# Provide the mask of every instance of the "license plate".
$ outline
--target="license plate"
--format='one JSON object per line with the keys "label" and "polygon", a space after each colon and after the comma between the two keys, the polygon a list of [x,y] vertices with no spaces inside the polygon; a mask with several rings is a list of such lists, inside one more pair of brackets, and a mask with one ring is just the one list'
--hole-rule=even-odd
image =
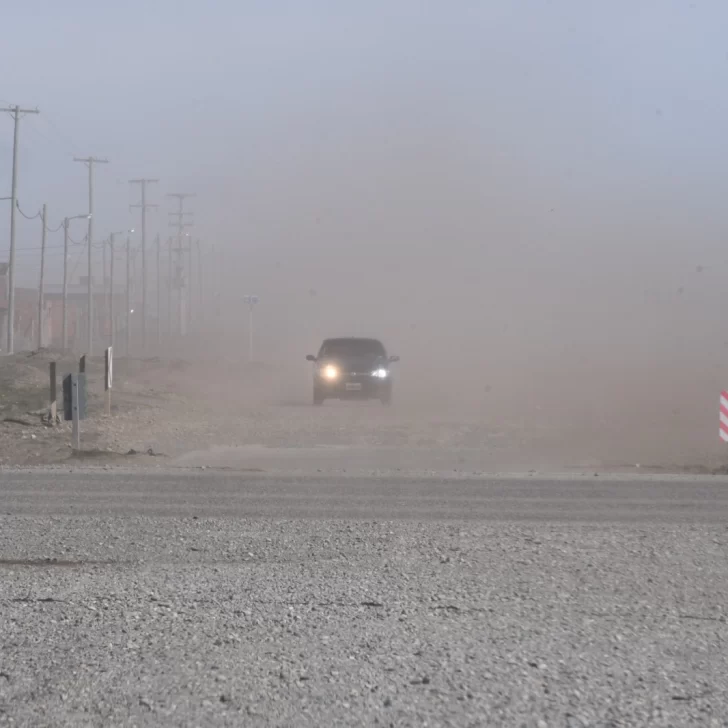
{"label": "license plate", "polygon": [[345,387],[347,391],[360,391],[362,388],[362,384],[360,383],[346,383]]}

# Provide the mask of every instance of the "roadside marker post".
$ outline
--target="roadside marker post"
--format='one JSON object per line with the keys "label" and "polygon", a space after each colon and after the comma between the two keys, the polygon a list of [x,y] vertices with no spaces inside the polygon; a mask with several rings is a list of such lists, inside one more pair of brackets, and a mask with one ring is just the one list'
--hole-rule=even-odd
{"label": "roadside marker post", "polygon": [[79,421],[80,417],[79,408],[79,401],[78,378],[73,376],[71,383],[71,387],[72,397],[71,401],[72,413],[72,446],[74,451],[80,451],[80,425]]}
{"label": "roadside marker post", "polygon": [[106,412],[107,416],[111,416],[111,395],[113,375],[113,347],[109,346],[105,352],[105,382],[106,404]]}
{"label": "roadside marker post", "polygon": [[52,425],[56,425],[57,421],[57,366],[55,361],[50,362],[50,422]]}
{"label": "roadside marker post", "polygon": [[80,357],[79,364],[79,373],[84,374],[85,374],[86,370],[86,355],[84,355]]}
{"label": "roadside marker post", "polygon": [[721,440],[728,443],[728,391],[721,391],[720,400],[719,425],[719,435]]}

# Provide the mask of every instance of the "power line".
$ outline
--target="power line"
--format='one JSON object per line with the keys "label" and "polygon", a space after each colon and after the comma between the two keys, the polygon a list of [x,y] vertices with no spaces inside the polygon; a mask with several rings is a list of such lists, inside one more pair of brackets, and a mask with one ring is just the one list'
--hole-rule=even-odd
{"label": "power line", "polygon": [[64,224],[63,220],[61,222],[58,227],[57,227],[53,229],[46,227],[47,232],[51,233],[52,234],[59,231],[63,228]]}
{"label": "power line", "polygon": [[22,216],[28,220],[33,220],[38,218],[42,215],[41,211],[40,211],[34,215],[30,216],[24,213],[20,207],[19,202],[18,203],[16,199],[16,207]]}
{"label": "power line", "polygon": [[29,121],[28,126],[28,130],[39,139],[48,143],[52,143],[51,140],[31,123]]}
{"label": "power line", "polygon": [[[19,254],[30,252],[36,252],[42,249],[40,246],[37,247],[21,248],[16,251],[18,255]],[[50,246],[46,246],[46,250],[61,249],[64,245],[52,245]]]}
{"label": "power line", "polygon": [[45,114],[44,118],[50,126],[55,132],[62,141],[70,147],[74,154],[78,154],[78,146],[66,135],[61,131],[53,121],[52,116]]}
{"label": "power line", "polygon": [[[19,248],[16,252],[19,254],[27,252],[36,252],[42,249],[39,245],[36,247],[27,247]],[[46,250],[62,249],[64,247],[62,243],[58,245],[47,245]],[[76,241],[72,240],[69,235],[69,238],[74,245],[78,245],[85,244],[85,238],[80,241]]]}
{"label": "power line", "polygon": [[[57,255],[62,253],[63,247],[62,245],[60,246],[46,246],[46,255]],[[16,251],[18,255],[29,253],[37,254],[41,250],[40,246],[36,248],[29,248]],[[50,253],[48,252],[50,249]]]}

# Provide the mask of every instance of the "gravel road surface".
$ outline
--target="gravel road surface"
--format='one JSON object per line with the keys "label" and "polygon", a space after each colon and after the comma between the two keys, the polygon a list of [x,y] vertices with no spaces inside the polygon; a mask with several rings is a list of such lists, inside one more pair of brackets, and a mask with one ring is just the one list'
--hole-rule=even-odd
{"label": "gravel road surface", "polygon": [[0,725],[55,726],[171,725],[588,726],[728,726],[728,480],[722,478],[530,477],[438,478],[292,477],[210,471],[88,470],[0,471]]}

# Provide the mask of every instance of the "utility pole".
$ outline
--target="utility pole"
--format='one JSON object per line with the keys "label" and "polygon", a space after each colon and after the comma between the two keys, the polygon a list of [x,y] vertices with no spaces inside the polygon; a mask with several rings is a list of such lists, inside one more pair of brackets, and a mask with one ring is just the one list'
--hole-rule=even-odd
{"label": "utility pole", "polygon": [[109,284],[110,290],[109,307],[110,329],[110,345],[112,348],[112,352],[115,342],[115,323],[114,300],[114,277],[115,251],[114,242],[115,236],[120,233],[111,233],[110,236],[109,246],[110,252],[110,280]]}
{"label": "utility pole", "polygon": [[156,333],[158,353],[161,346],[161,239],[159,234],[157,234],[156,239],[156,297],[157,301],[156,310]]}
{"label": "utility pole", "polygon": [[245,295],[243,298],[244,302],[249,306],[249,363],[252,364],[253,362],[254,351],[253,347],[254,343],[254,312],[255,306],[259,303],[260,299],[257,295]]}
{"label": "utility pole", "polygon": [[68,257],[69,235],[69,224],[70,220],[67,216],[63,221],[64,237],[64,250],[63,273],[62,311],[62,351],[65,352],[67,348],[67,306],[68,272]]}
{"label": "utility pole", "polygon": [[192,237],[188,236],[188,270],[187,277],[188,297],[187,320],[187,329],[191,334],[193,319],[193,296],[194,288],[192,275],[193,267],[193,244]]}
{"label": "utility pole", "polygon": [[68,251],[69,241],[69,225],[71,220],[78,219],[88,219],[89,215],[78,215],[71,217],[66,217],[63,222],[64,234],[64,251],[63,282],[62,321],[62,350],[65,352],[67,348],[67,299],[68,277],[68,259],[69,255]]}
{"label": "utility pole", "polygon": [[10,230],[10,246],[8,264],[8,310],[7,333],[7,354],[14,354],[15,289],[15,262],[16,244],[15,240],[16,222],[17,193],[18,156],[19,122],[22,114],[39,114],[39,109],[23,109],[17,105],[12,107],[0,108],[0,112],[8,112],[13,116],[14,122],[13,161],[12,172]]}
{"label": "utility pole", "polygon": [[172,287],[173,265],[173,241],[171,236],[168,242],[168,267],[167,290],[168,297],[167,318],[167,332],[168,342],[171,341],[172,335],[172,318],[173,298]]}
{"label": "utility pole", "polygon": [[[109,287],[111,291],[109,298],[109,317],[111,320],[111,341],[110,345],[113,349],[115,339],[114,336],[115,332],[114,295],[114,261],[116,257],[116,250],[114,243],[117,235],[121,235],[125,232],[121,229],[120,231],[109,235],[109,250],[111,254],[111,267],[109,273]],[[129,278],[129,239],[127,236],[126,243],[126,255],[127,259],[126,270],[126,307],[128,311],[131,307],[129,304]],[[134,228],[126,231],[127,235],[134,232]],[[128,357],[128,351],[129,341],[127,332],[127,355]],[[127,312],[127,331],[128,333],[128,325],[129,321]]]}
{"label": "utility pole", "polygon": [[93,272],[92,268],[93,258],[92,254],[93,248],[93,175],[94,165],[100,163],[108,163],[108,160],[90,156],[86,158],[74,158],[74,162],[82,162],[87,165],[89,172],[88,180],[89,190],[88,233],[88,281],[87,314],[88,318],[87,325],[87,355],[92,355],[93,345]]}
{"label": "utility pole", "polygon": [[201,242],[198,238],[197,242],[198,262],[198,306],[201,334],[204,330],[205,325],[204,316],[203,281],[203,268],[201,246]]}
{"label": "utility pole", "polygon": [[130,295],[131,279],[131,265],[130,236],[127,236],[126,245],[126,293],[125,297],[126,303],[126,356],[128,361],[130,358],[130,346],[131,338],[130,334],[131,320],[131,299]]}
{"label": "utility pole", "polygon": [[99,314],[99,318],[102,320],[108,317],[109,311],[109,282],[107,274],[107,241],[105,240],[101,242],[102,254],[102,310]]}
{"label": "utility pole", "polygon": [[184,261],[183,255],[185,251],[182,245],[183,232],[185,227],[191,227],[193,223],[184,221],[184,218],[194,213],[184,211],[184,203],[187,198],[196,196],[192,193],[171,193],[166,196],[178,199],[178,211],[169,213],[171,217],[176,217],[176,221],[171,221],[170,226],[177,228],[177,277],[176,282],[179,289],[178,304],[178,310],[180,334],[184,334],[184,306],[183,285],[184,281],[183,277]]}
{"label": "utility pole", "polygon": [[38,321],[37,344],[37,350],[41,349],[43,345],[43,322],[44,318],[43,314],[44,308],[44,276],[45,256],[47,232],[47,206],[44,202],[42,210],[42,233],[41,256],[38,307]]}
{"label": "utility pole", "polygon": [[[212,243],[209,256],[210,262],[209,268],[213,271],[213,275],[219,275],[219,268],[217,260],[215,243]],[[219,323],[220,317],[220,294],[218,289],[213,296],[214,300],[214,314],[213,318],[216,327]],[[212,313],[213,303],[210,307]]]}
{"label": "utility pole", "polygon": [[128,181],[131,184],[137,184],[141,185],[141,204],[136,204],[129,206],[132,208],[141,208],[142,214],[142,237],[141,242],[142,262],[142,297],[141,306],[142,328],[142,348],[146,348],[147,301],[147,279],[146,256],[146,212],[147,208],[152,207],[156,208],[158,205],[146,203],[146,188],[147,184],[158,183],[159,179],[153,179],[141,178]]}
{"label": "utility pole", "polygon": [[107,241],[103,240],[101,243],[102,253],[102,284],[101,309],[98,315],[101,320],[107,315],[108,311],[107,272]]}

